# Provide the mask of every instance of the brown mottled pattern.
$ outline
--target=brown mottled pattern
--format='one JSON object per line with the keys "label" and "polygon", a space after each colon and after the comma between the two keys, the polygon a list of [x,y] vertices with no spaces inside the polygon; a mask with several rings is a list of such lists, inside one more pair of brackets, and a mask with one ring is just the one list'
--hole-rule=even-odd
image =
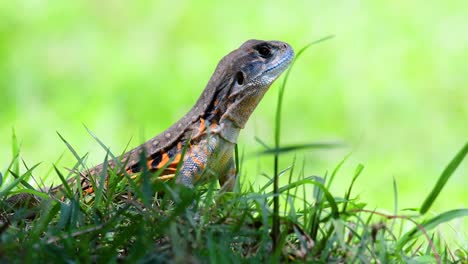
{"label": "brown mottled pattern", "polygon": [[[261,99],[271,85],[290,64],[294,56],[293,50],[287,43],[276,41],[249,40],[238,48],[227,55],[220,61],[206,87],[195,104],[187,114],[165,131],[123,155],[119,159],[125,166],[124,171],[135,174],[142,167],[139,165],[141,152],[145,151],[148,167],[152,170],[160,168],[168,162],[172,162],[170,168],[163,174],[174,173],[177,162],[183,162],[177,181],[188,186],[192,186],[195,180],[202,177],[208,173],[219,178],[222,184],[229,182],[228,189],[232,189],[235,170],[232,154],[239,131],[243,127]],[[82,174],[82,189],[92,193],[88,177],[103,175],[104,164],[101,164]],[[188,141],[189,145],[184,161],[179,161],[183,143]],[[112,168],[116,166],[115,161],[109,161],[107,168]]]}

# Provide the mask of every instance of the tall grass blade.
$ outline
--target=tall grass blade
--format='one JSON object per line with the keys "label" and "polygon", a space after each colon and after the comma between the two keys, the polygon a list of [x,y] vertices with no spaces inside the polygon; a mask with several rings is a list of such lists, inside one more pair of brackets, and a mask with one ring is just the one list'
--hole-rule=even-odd
{"label": "tall grass blade", "polygon": [[[275,121],[275,132],[274,136],[275,142],[275,149],[279,149],[280,145],[281,116],[282,108],[282,104],[284,92],[290,73],[295,63],[304,51],[313,45],[332,38],[332,36],[328,36],[308,44],[299,51],[286,72],[283,82],[279,89],[278,93],[278,97],[276,110]],[[273,200],[274,204],[273,209],[273,224],[272,228],[273,250],[275,252],[277,251],[277,247],[279,240],[280,226],[279,217],[279,213],[278,178],[279,177],[278,173],[279,155],[276,153],[274,156],[274,191]]]}
{"label": "tall grass blade", "polygon": [[260,144],[266,149],[268,150],[273,148],[271,148],[271,147],[267,145],[264,141],[257,137],[255,137],[255,141],[256,141]]}
{"label": "tall grass blade", "polygon": [[35,196],[39,197],[43,199],[46,199],[50,197],[47,194],[40,191],[38,191],[34,189],[20,189],[22,190],[10,191],[9,194],[13,195],[25,193],[31,194]]}
{"label": "tall grass blade", "polygon": [[[51,166],[43,176],[38,179],[42,182],[41,183],[40,188],[42,188],[46,185],[44,183],[49,177],[54,170],[55,169]],[[66,151],[62,152],[62,153],[53,164],[58,165],[61,161],[62,159],[65,155]]]}
{"label": "tall grass blade", "polygon": [[[12,128],[12,156],[14,157],[19,156],[20,149],[20,145],[17,138],[16,133],[14,128]],[[17,175],[20,175],[19,167],[19,163],[18,159],[14,159],[14,162],[12,168],[13,172]]]}
{"label": "tall grass blade", "polygon": [[[77,164],[74,166],[73,171],[74,173],[76,168],[77,169],[81,166],[85,167],[84,159],[87,155],[86,153],[83,158],[79,156],[77,152],[76,151],[66,139],[58,132],[56,132],[60,138],[66,145],[77,161]],[[54,168],[57,173],[62,181],[62,183],[65,179],[65,178],[60,172],[54,164]],[[76,177],[76,182],[80,182],[80,177],[79,173],[75,173]],[[69,176],[72,172],[72,171],[71,170]],[[78,185],[79,184],[75,185],[78,186]]]}
{"label": "tall grass blade", "polygon": [[239,177],[241,168],[240,167],[239,152],[238,148],[238,144],[235,144],[234,149],[234,162],[236,174],[235,186],[233,191],[237,193],[240,189],[240,181]]}
{"label": "tall grass blade", "polygon": [[317,186],[323,193],[331,209],[331,214],[333,218],[338,218],[339,216],[339,212],[337,204],[334,197],[333,196],[325,186],[321,183],[310,177],[309,177],[302,180],[300,180],[279,188],[278,193],[282,193],[291,189],[293,189],[306,184],[311,184]]}
{"label": "tall grass blade", "polygon": [[352,180],[348,190],[345,195],[345,200],[343,206],[342,212],[344,213],[346,210],[347,206],[349,202],[351,192],[355,182],[358,177],[361,173],[364,168],[365,167],[361,164],[359,164],[356,169]]}
{"label": "tall grass blade", "polygon": [[333,171],[329,179],[327,180],[326,184],[326,188],[329,189],[336,175],[339,171],[342,166],[350,156],[351,154],[352,153],[348,153],[338,164]]}
{"label": "tall grass blade", "polygon": [[[292,178],[294,171],[296,160],[296,155],[294,155],[292,163],[290,172],[289,173],[288,184],[291,184],[292,182]],[[292,203],[290,197],[290,190],[288,190],[286,194],[286,201],[288,201],[285,205],[284,211],[284,215],[286,215],[287,214],[288,204]],[[295,190],[297,191],[297,187]],[[292,207],[291,209],[293,209]]]}
{"label": "tall grass blade", "polygon": [[440,214],[426,221],[415,227],[406,233],[401,237],[397,243],[397,251],[402,250],[405,245],[411,240],[422,234],[423,230],[427,232],[433,229],[439,225],[446,222],[450,221],[456,218],[468,216],[468,209],[457,209],[449,211]]}
{"label": "tall grass blade", "polygon": [[96,175],[96,177],[99,177],[99,183],[97,186],[93,186],[93,188],[95,191],[95,203],[92,205],[95,207],[101,204],[101,199],[103,194],[105,183],[106,177],[106,173],[108,165],[108,155],[106,155],[104,161],[103,165],[102,172],[100,175]]}
{"label": "tall grass blade", "polygon": [[[71,198],[72,196],[72,191],[70,187],[68,182],[63,175],[54,164],[54,168],[57,174],[62,182],[63,188],[60,190],[64,191],[67,198]],[[78,185],[80,185],[79,184],[75,184]],[[79,181],[77,182],[79,183]]]}
{"label": "tall grass blade", "polygon": [[257,155],[272,155],[270,154],[276,155],[283,154],[294,151],[306,149],[329,149],[336,148],[344,146],[343,145],[339,143],[308,143],[306,144],[300,144],[296,145],[284,146],[276,148],[271,148],[258,152]]}
{"label": "tall grass blade", "polygon": [[[398,211],[398,193],[397,184],[394,176],[393,178],[393,185],[394,209],[394,215],[397,215]],[[397,218],[394,218],[392,222],[390,230],[393,230],[396,222],[397,220]]]}
{"label": "tall grass blade", "polygon": [[[29,177],[32,172],[40,163],[39,163],[35,165],[30,169],[22,175],[16,178],[15,180],[2,190],[0,192],[0,197],[4,196],[8,194],[14,188],[26,178]],[[14,172],[9,172],[13,174],[14,176]]]}
{"label": "tall grass blade", "polygon": [[436,184],[428,196],[423,203],[420,210],[420,214],[425,214],[429,209],[432,205],[439,194],[451,176],[455,171],[460,164],[468,153],[468,141],[464,146],[456,155],[443,171]]}
{"label": "tall grass blade", "polygon": [[75,157],[77,161],[81,161],[81,158],[75,150],[67,140],[57,131],[56,134],[57,132],[57,134],[64,143],[65,143],[67,147],[74,156]]}

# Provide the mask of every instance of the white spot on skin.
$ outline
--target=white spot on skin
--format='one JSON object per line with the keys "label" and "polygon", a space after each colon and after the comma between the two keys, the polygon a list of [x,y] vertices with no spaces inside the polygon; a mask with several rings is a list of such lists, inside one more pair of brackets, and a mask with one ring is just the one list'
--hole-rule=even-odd
{"label": "white spot on skin", "polygon": [[182,124],[180,122],[178,125],[178,128],[181,128]]}
{"label": "white spot on skin", "polygon": [[171,136],[171,134],[170,133],[166,133],[165,136],[166,138],[170,138]]}
{"label": "white spot on skin", "polygon": [[159,143],[159,141],[155,140],[153,140],[152,143],[153,146],[157,146]]}

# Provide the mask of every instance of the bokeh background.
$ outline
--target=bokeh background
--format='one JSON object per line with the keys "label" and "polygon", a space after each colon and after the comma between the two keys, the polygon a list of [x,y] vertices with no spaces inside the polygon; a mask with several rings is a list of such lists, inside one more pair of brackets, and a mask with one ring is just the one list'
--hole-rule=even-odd
{"label": "bokeh background", "polygon": [[[468,2],[464,1],[272,1],[122,1],[114,0],[92,1],[25,0],[21,1],[1,1],[0,10],[0,168],[3,173],[11,159],[12,127],[21,142],[22,158],[30,165],[42,162],[34,174],[39,178],[65,152],[59,166],[72,167],[74,158],[55,132],[61,133],[81,155],[89,152],[89,166],[103,161],[104,152],[85,130],[83,123],[89,128],[116,153],[120,153],[129,141],[131,148],[157,134],[181,117],[193,104],[203,89],[220,58],[250,38],[284,40],[298,50],[308,43],[328,35],[335,35],[334,39],[312,46],[295,65],[285,95],[282,129],[282,144],[293,144],[329,141],[343,141],[348,147],[333,150],[303,151],[281,157],[282,167],[286,167],[296,155],[299,166],[305,161],[305,175],[323,175],[331,171],[350,152],[350,157],[336,179],[332,191],[343,195],[358,164],[366,166],[355,186],[355,192],[372,207],[393,211],[392,178],[398,183],[400,209],[419,206],[448,162],[468,139]],[[266,95],[239,138],[239,145],[245,156],[243,176],[245,180],[262,184],[267,180],[259,175],[263,172],[272,175],[272,157],[256,158],[254,153],[262,149],[254,139],[255,135],[266,142],[272,142],[278,81]],[[468,206],[468,164],[466,160],[450,180],[433,208],[434,212]]]}

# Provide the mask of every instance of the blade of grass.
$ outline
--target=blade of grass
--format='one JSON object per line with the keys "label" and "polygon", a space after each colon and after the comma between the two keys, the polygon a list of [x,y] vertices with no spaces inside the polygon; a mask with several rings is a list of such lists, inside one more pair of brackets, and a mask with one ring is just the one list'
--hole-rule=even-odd
{"label": "blade of grass", "polygon": [[76,159],[77,160],[81,162],[82,161],[81,158],[75,150],[67,140],[65,140],[65,139],[57,130],[56,134],[57,133],[61,140],[65,143],[67,147],[74,156]]}
{"label": "blade of grass", "polygon": [[47,203],[45,207],[45,209],[39,219],[36,220],[35,224],[32,229],[33,230],[28,231],[31,235],[30,239],[33,241],[39,241],[39,238],[45,231],[49,226],[53,218],[59,213],[60,209],[60,203],[51,199]]}
{"label": "blade of grass", "polygon": [[[394,176],[393,178],[393,182],[394,202],[394,215],[397,215],[398,211],[398,195],[397,184]],[[390,230],[393,230],[397,220],[397,218],[394,218],[391,225]]]}
{"label": "blade of grass", "polygon": [[61,188],[62,191],[64,191],[67,198],[72,198],[72,191],[70,187],[68,182],[63,175],[54,164],[54,168],[57,174],[62,182],[62,186],[66,189]]}
{"label": "blade of grass", "polygon": [[239,176],[241,168],[240,167],[239,152],[238,148],[238,144],[236,143],[234,146],[234,162],[236,174],[236,176],[235,174],[236,180],[233,191],[237,193],[239,192],[240,188],[240,181]]}
{"label": "blade of grass", "polygon": [[[279,149],[280,145],[281,116],[282,108],[282,104],[284,93],[285,87],[287,83],[290,73],[295,63],[304,51],[313,45],[332,38],[332,36],[327,36],[323,38],[308,44],[299,51],[286,72],[283,82],[279,89],[278,94],[277,107],[276,107],[274,139],[275,139],[275,149]],[[273,239],[273,251],[276,252],[279,239],[280,229],[279,208],[278,177],[279,177],[278,173],[279,155],[275,153],[274,158],[274,179],[273,212],[272,239]]]}
{"label": "blade of grass", "polygon": [[452,220],[456,218],[464,217],[468,216],[468,209],[457,209],[449,211],[440,214],[430,219],[425,221],[419,225],[415,227],[403,235],[399,240],[396,245],[397,251],[402,250],[403,247],[411,240],[422,234],[422,231],[426,232],[436,227],[441,224]]}
{"label": "blade of grass", "polygon": [[[310,228],[309,233],[312,238],[312,239],[316,240],[319,228],[320,219],[323,207],[323,193],[321,190],[318,186],[314,186],[313,193],[314,200],[314,204],[311,208],[310,221],[309,219],[310,224]],[[315,180],[323,184],[324,182],[324,178],[314,176]],[[306,208],[308,207],[303,207]]]}
{"label": "blade of grass", "polygon": [[[12,128],[12,156],[19,156],[20,150],[20,145],[19,145],[15,130],[16,129]],[[16,175],[20,175],[19,168],[19,163],[18,159],[14,159],[14,162],[12,168],[13,172],[17,173],[16,174]]]}
{"label": "blade of grass", "polygon": [[13,191],[9,192],[9,194],[14,195],[18,194],[25,193],[31,194],[39,197],[43,199],[46,199],[50,197],[45,193],[32,189],[20,189],[22,190]]}
{"label": "blade of grass", "polygon": [[[309,177],[302,180],[297,181],[287,185],[280,188],[279,189],[277,193],[282,193],[290,189],[296,188],[299,186],[307,184],[312,184],[320,188],[329,204],[331,209],[331,214],[333,218],[338,218],[339,214],[338,207],[334,198],[330,192],[325,187],[323,184]],[[274,191],[268,194],[270,195],[274,195]]]}
{"label": "blade of grass", "polygon": [[264,141],[257,137],[255,137],[255,141],[256,141],[263,146],[266,150],[270,150],[271,148],[271,147],[267,145]]}
{"label": "blade of grass", "polygon": [[[11,190],[14,188],[21,182],[31,174],[32,172],[40,163],[37,164],[31,167],[31,169],[30,169],[22,175],[18,177],[16,177],[16,179],[4,189],[1,191],[0,192],[0,197],[4,196],[9,194],[10,190]],[[11,171],[12,175],[15,173]]]}
{"label": "blade of grass", "polygon": [[286,146],[275,148],[270,148],[256,153],[256,155],[268,155],[272,154],[276,155],[283,154],[293,151],[307,149],[329,149],[341,147],[343,146],[343,144],[337,143],[309,143],[305,144],[302,144]]}
{"label": "blade of grass", "polygon": [[[108,154],[111,158],[112,161],[113,159],[116,163],[116,167],[121,167],[122,165],[120,159],[117,158],[110,150],[110,148],[105,145],[90,129],[85,125],[84,126],[87,131],[98,143]],[[126,149],[128,148],[129,144],[131,139],[130,139],[125,148]]]}
{"label": "blade of grass", "polygon": [[[12,128],[12,155],[13,157],[8,166],[2,178],[2,183],[6,181],[10,173],[10,171],[15,171],[16,174],[19,175],[19,165],[18,161],[19,157],[19,148],[14,128]],[[1,187],[1,183],[0,185]]]}
{"label": "blade of grass", "polygon": [[330,177],[331,178],[326,181],[326,188],[329,189],[336,175],[339,171],[342,166],[350,156],[351,154],[351,152],[350,152],[340,161],[333,171]]}
{"label": "blade of grass", "polygon": [[[29,177],[23,178],[20,183],[25,187],[29,189],[34,189],[33,186],[32,186],[27,182],[27,178]],[[11,171],[12,176],[13,176],[16,180],[19,176],[12,172]]]}
{"label": "blade of grass", "polygon": [[345,213],[347,205],[348,205],[349,200],[352,189],[353,186],[356,180],[361,173],[364,168],[365,167],[361,164],[359,164],[356,169],[352,180],[348,190],[345,195],[345,200],[343,206],[342,212]]}
{"label": "blade of grass", "polygon": [[[268,179],[268,182],[259,189],[259,192],[262,192],[266,190],[270,185],[274,183],[274,178],[271,178],[266,175],[262,174]],[[293,167],[290,166],[286,168],[279,172],[279,177],[281,177],[288,171]]]}
{"label": "blade of grass", "polygon": [[423,203],[420,210],[420,214],[425,214],[429,209],[432,205],[439,194],[451,176],[452,175],[468,153],[468,141],[464,146],[455,156],[452,160],[443,171],[436,184],[428,196]]}
{"label": "blade of grass", "polygon": [[[290,174],[289,172],[288,184],[291,184],[292,182],[292,178],[295,166],[296,160],[296,155],[294,155],[291,167]],[[286,194],[286,201],[290,201],[290,190],[288,190]],[[284,215],[288,214],[287,213],[288,205],[290,203],[286,203],[285,206],[284,211]],[[297,189],[298,188],[294,189],[297,190]]]}
{"label": "blade of grass", "polygon": [[95,192],[95,201],[93,205],[95,208],[101,204],[101,200],[103,193],[105,184],[107,168],[108,166],[108,154],[106,154],[103,164],[103,168],[101,174],[95,176],[99,177],[99,183],[97,186],[93,186],[93,187],[96,191]]}

